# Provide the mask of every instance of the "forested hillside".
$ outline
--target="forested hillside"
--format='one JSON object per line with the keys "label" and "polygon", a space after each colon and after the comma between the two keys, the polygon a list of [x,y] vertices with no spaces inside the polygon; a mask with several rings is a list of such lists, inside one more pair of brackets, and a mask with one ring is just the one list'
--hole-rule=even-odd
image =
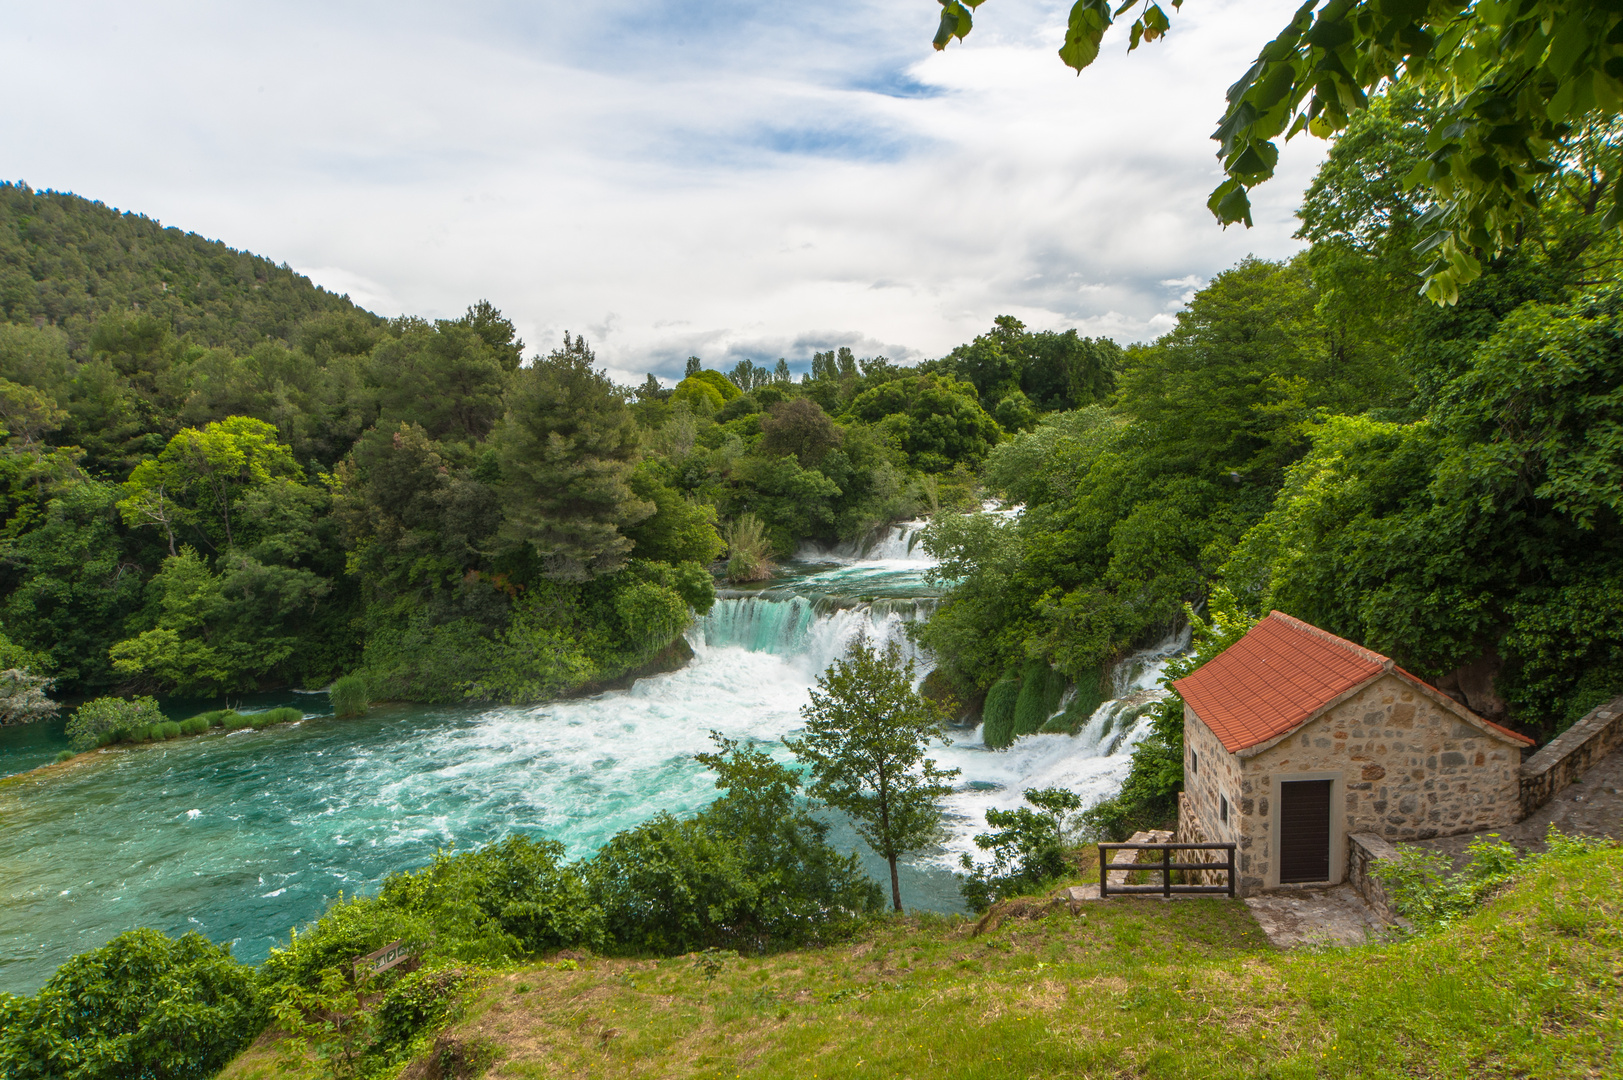
{"label": "forested hillside", "polygon": [[[989,453],[984,482],[1026,508],[1017,519],[944,514],[926,536],[947,580],[961,581],[921,633],[962,695],[991,688],[987,711],[1007,711],[1050,665],[1087,692],[1122,653],[1164,635],[1208,603],[1230,630],[1275,607],[1383,652],[1492,717],[1546,738],[1623,689],[1623,311],[1617,233],[1601,224],[1619,156],[1613,127],[1576,141],[1566,173],[1514,252],[1492,261],[1450,307],[1418,295],[1417,223],[1428,208],[1402,181],[1424,156],[1425,105],[1401,90],[1354,117],[1306,194],[1300,215],[1307,251],[1283,264],[1250,259],[1216,277],[1179,315],[1175,331],[1127,351],[1117,393],[1104,405],[1053,415]],[[1111,831],[1167,819],[1182,778],[1181,707],[1175,697],[1160,709],[1159,735],[1140,746],[1125,796],[1094,816]]]}
{"label": "forested hillside", "polygon": [[0,578],[7,666],[54,677],[59,697],[113,690],[202,696],[276,686],[316,686],[358,670],[374,699],[531,701],[575,691],[669,659],[690,619],[712,603],[713,572],[753,580],[803,540],[859,539],[892,520],[971,502],[984,456],[1011,433],[1033,427],[1040,412],[1092,404],[1112,392],[1121,350],[1068,333],[1029,333],[1011,318],[944,359],[914,369],[831,350],[797,383],[784,362],[744,362],[725,375],[693,359],[673,390],[652,378],[635,391],[612,384],[580,337],[529,357],[510,322],[484,301],[456,320],[381,319],[263,259],[74,196],[0,186],[0,400],[5,430]]}

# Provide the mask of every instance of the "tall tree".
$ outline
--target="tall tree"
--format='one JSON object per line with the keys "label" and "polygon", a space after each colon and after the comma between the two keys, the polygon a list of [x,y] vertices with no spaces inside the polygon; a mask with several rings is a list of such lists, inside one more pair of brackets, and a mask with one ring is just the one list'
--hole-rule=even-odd
{"label": "tall tree", "polygon": [[913,688],[914,662],[903,659],[895,642],[881,652],[863,635],[819,677],[810,703],[801,710],[807,724],[802,735],[785,739],[785,743],[812,772],[809,795],[851,817],[859,834],[889,865],[894,910],[902,911],[897,859],[931,843],[939,829],[941,814],[939,799],[952,789],[945,781],[957,776],[960,770],[942,770],[924,754],[933,740],[949,744],[944,734],[945,709]]}
{"label": "tall tree", "polygon": [[233,520],[238,505],[249,490],[279,480],[298,478],[300,471],[288,447],[279,441],[275,427],[250,417],[237,416],[196,429],[186,429],[177,434],[157,457],[140,463],[124,486],[127,496],[118,506],[129,526],[157,525],[165,531],[172,554],[175,549],[175,530],[182,525],[196,525],[212,548],[235,545],[240,522]]}
{"label": "tall tree", "polygon": [[621,532],[655,513],[654,503],[637,498],[628,483],[636,461],[638,441],[635,424],[622,391],[599,369],[585,339],[566,335],[563,346],[518,373],[503,421],[493,436],[499,458],[504,509],[503,535],[512,543],[531,546],[543,560],[548,576],[563,580],[584,580],[622,567],[634,544]]}

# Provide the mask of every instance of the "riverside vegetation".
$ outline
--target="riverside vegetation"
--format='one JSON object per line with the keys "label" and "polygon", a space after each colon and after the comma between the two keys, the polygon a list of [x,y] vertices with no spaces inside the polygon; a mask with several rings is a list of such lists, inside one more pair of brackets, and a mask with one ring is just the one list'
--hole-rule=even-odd
{"label": "riverside vegetation", "polygon": [[[1111,392],[1120,351],[1111,343],[999,323],[998,336],[914,369],[830,350],[797,383],[786,365],[742,362],[725,375],[693,358],[677,386],[616,387],[580,337],[529,359],[510,322],[486,302],[456,320],[380,319],[273,263],[65,194],[0,184],[0,547],[4,665],[49,680],[66,697],[135,692],[209,696],[282,686],[318,686],[354,674],[368,700],[529,702],[579,691],[670,660],[690,619],[713,602],[711,564],[721,558],[733,579],[754,580],[804,540],[862,539],[884,524],[972,498],[975,470],[992,446],[1045,411],[1095,403]],[[1001,341],[1021,351],[1015,380],[987,368]]]}
{"label": "riverside vegetation", "polygon": [[[936,710],[961,700],[995,747],[1038,732],[1076,732],[1105,696],[1110,663],[1188,623],[1193,645],[1173,671],[1193,670],[1272,606],[1374,647],[1503,721],[1545,738],[1622,689],[1623,294],[1616,285],[1619,128],[1610,106],[1555,134],[1505,132],[1483,162],[1522,138],[1537,195],[1519,202],[1510,246],[1500,206],[1473,251],[1440,269],[1415,252],[1469,241],[1470,201],[1505,177],[1442,191],[1468,163],[1435,140],[1458,127],[1458,103],[1406,77],[1349,114],[1300,211],[1305,252],[1282,263],[1249,258],[1196,291],[1163,339],[1133,347],[1028,329],[1010,317],[947,356],[910,368],[836,349],[795,382],[785,362],[710,371],[695,357],[677,386],[615,387],[578,337],[527,361],[510,323],[485,302],[453,321],[381,320],[268,262],[64,195],[0,187],[0,272],[5,720],[39,716],[46,690],[92,700],[74,716],[81,739],[169,737],[138,694],[334,684],[347,712],[375,699],[541,701],[663,664],[721,575],[757,581],[802,539],[850,539],[923,511],[946,597],[913,632],[939,663],[925,684]],[[1391,885],[1421,931],[1415,939],[1333,958],[1263,954],[1243,912],[1212,901],[1161,909],[1135,903],[994,926],[1075,871],[1064,833],[1072,814],[1107,836],[1168,820],[1183,776],[1178,701],[1159,701],[1120,795],[1088,809],[1038,789],[980,840],[992,862],[966,869],[988,928],[870,919],[883,894],[828,845],[790,770],[735,744],[710,755],[726,793],[694,818],[657,817],[571,865],[554,845],[520,836],[392,877],[377,897],[346,898],[252,972],[206,941],[136,932],[71,962],[34,998],[5,998],[0,1062],[16,1076],[204,1075],[277,1018],[289,1038],[232,1066],[245,1077],[279,1052],[292,1067],[327,1076],[385,1074],[426,1053],[441,1076],[470,1072],[499,1051],[517,1076],[568,1061],[612,1074],[906,1074],[944,1040],[963,1074],[1595,1075],[1617,1057],[1618,853],[1569,843],[1517,867],[1487,847],[1464,878],[1409,860]],[[354,989],[333,975],[349,959],[399,937],[415,943],[425,965]],[[1466,139],[1527,103],[1483,101]],[[1018,514],[967,513],[987,491],[1019,506]],[[1422,276],[1457,302],[1441,307],[1415,293]],[[1338,49],[1334,26],[1302,48]]]}

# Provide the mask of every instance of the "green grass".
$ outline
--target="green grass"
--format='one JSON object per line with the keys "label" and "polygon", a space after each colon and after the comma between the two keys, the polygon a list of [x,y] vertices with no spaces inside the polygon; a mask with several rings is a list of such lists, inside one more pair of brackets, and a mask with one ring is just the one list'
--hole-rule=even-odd
{"label": "green grass", "polygon": [[[445,1035],[468,1044],[494,1039],[501,1051],[489,1077],[710,1078],[1029,1078],[1261,1078],[1538,1077],[1544,1080],[1619,1075],[1623,1026],[1616,1009],[1623,983],[1623,852],[1547,860],[1476,916],[1437,936],[1357,949],[1280,953],[1268,947],[1243,902],[1119,899],[1007,922],[976,937],[969,922],[924,916],[885,921],[853,945],[725,961],[712,978],[692,957],[657,960],[582,959],[577,969],[541,964],[493,974],[467,1015]],[[266,1040],[221,1075],[235,1080],[272,1076],[273,1040]]]}

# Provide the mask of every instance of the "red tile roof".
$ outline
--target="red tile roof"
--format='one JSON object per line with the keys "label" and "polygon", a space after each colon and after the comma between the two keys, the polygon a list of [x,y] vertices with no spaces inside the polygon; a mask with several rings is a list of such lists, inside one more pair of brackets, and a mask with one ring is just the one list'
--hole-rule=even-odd
{"label": "red tile roof", "polygon": [[1265,742],[1294,728],[1336,698],[1387,669],[1388,658],[1275,610],[1227,649],[1173,685],[1198,717],[1215,733],[1230,753]]}
{"label": "red tile roof", "polygon": [[1264,743],[1295,728],[1336,699],[1388,670],[1425,689],[1438,701],[1513,740],[1531,745],[1530,739],[1476,716],[1441,693],[1392,663],[1389,658],[1275,610],[1238,641],[1185,678],[1173,684],[1186,703],[1232,753]]}

